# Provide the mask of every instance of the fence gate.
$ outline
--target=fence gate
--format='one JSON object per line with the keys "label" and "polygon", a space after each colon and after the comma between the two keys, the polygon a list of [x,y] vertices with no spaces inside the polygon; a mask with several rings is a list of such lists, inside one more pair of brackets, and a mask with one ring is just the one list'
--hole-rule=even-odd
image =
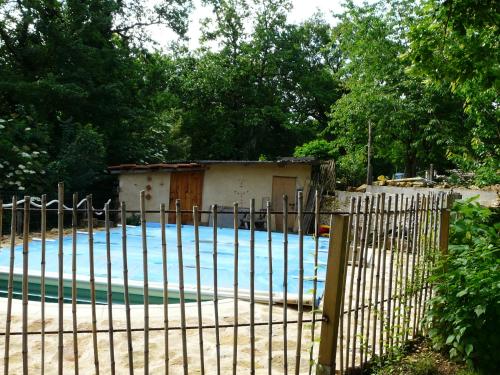
{"label": "fence gate", "polygon": [[[226,374],[259,373],[321,374],[346,373],[363,366],[375,357],[389,355],[404,342],[422,332],[421,320],[432,292],[427,277],[437,249],[446,251],[449,211],[445,196],[431,195],[402,196],[368,195],[352,200],[349,212],[320,212],[318,192],[314,211],[304,211],[302,192],[298,194],[296,211],[289,210],[287,195],[282,197],[281,210],[273,210],[270,201],[263,210],[256,210],[254,199],[245,208],[236,204],[229,210],[213,206],[206,212],[195,206],[190,210],[182,209],[178,199],[173,207],[165,203],[153,211],[145,209],[145,193],[140,194],[140,211],[128,210],[124,201],[115,209],[107,202],[102,209],[93,208],[92,195],[80,200],[74,193],[71,204],[65,205],[64,188],[60,183],[57,198],[48,202],[46,196],[0,202],[0,321],[0,365],[5,374],[62,373]],[[319,237],[321,219],[333,222],[330,239]],[[304,218],[315,221],[313,237],[303,232]],[[139,213],[140,226],[127,225],[127,217]],[[160,213],[160,223],[148,223],[148,213]],[[227,222],[232,217],[233,228],[219,228],[219,221]],[[22,236],[16,236],[17,219],[22,219]],[[284,232],[270,232],[277,219]],[[200,219],[209,216],[210,226],[201,225]],[[250,229],[241,229],[244,218]],[[189,216],[192,225],[181,224]],[[291,233],[292,221],[298,233]],[[169,215],[176,221],[167,225]]]}

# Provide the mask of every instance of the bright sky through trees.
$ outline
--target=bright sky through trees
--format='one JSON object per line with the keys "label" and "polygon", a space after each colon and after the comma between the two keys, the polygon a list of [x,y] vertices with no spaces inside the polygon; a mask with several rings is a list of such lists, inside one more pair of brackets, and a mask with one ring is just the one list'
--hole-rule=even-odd
{"label": "bright sky through trees", "polygon": [[[301,23],[318,12],[330,24],[334,24],[334,13],[340,13],[343,1],[339,0],[293,0],[293,7],[288,16],[289,23]],[[189,41],[189,47],[192,49],[199,47],[199,39],[201,35],[200,24],[200,20],[212,15],[211,7],[202,6],[200,0],[194,0],[194,9],[190,16],[190,24],[188,33]],[[165,47],[171,41],[176,39],[175,33],[171,30],[163,26],[152,26],[150,29],[154,40],[158,43],[160,47]],[[358,0],[353,3],[363,3]],[[154,3],[158,0],[149,0]]]}

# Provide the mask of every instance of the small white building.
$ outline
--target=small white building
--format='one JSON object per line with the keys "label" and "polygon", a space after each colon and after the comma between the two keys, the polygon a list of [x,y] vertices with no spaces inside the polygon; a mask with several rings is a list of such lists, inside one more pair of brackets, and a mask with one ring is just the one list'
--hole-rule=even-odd
{"label": "small white building", "polygon": [[[297,191],[303,191],[305,204],[310,188],[313,166],[320,163],[312,158],[285,158],[277,161],[218,161],[208,160],[189,162],[178,162],[146,165],[126,164],[108,167],[110,173],[118,175],[119,181],[119,200],[126,202],[128,210],[138,210],[140,190],[146,191],[146,210],[160,210],[160,203],[165,203],[170,210],[174,210],[176,200],[180,198],[182,210],[190,210],[196,205],[202,210],[209,210],[213,204],[217,204],[220,210],[231,210],[235,201],[239,204],[241,212],[248,211],[250,199],[254,198],[256,211],[265,210],[267,200],[271,201],[273,211],[282,210],[284,193],[288,196],[289,210],[295,212]],[[276,214],[273,221],[273,230],[282,230],[282,223]],[[192,223],[192,214],[182,214],[182,220],[184,224]],[[148,221],[159,221],[159,214],[152,213],[147,215]],[[201,218],[202,224],[208,224],[211,216],[204,214]],[[173,222],[175,216],[169,214],[169,222]],[[294,227],[294,220],[290,220],[290,228]],[[229,226],[229,222],[223,219],[225,226]]]}

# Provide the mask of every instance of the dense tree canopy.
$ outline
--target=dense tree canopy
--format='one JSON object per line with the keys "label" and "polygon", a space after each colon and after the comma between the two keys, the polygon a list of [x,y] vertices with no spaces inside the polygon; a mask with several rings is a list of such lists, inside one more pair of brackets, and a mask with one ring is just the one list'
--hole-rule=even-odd
{"label": "dense tree canopy", "polygon": [[[214,12],[203,23],[201,46],[195,50],[186,49],[184,41],[192,2],[180,0],[163,0],[150,7],[140,0],[60,1],[0,1],[0,191],[41,191],[63,179],[70,190],[100,190],[106,183],[105,165],[130,162],[155,162],[173,159],[252,159],[296,155],[338,159],[340,177],[353,184],[361,182],[364,174],[368,123],[373,126],[374,166],[376,175],[404,171],[413,176],[433,162],[439,169],[458,167],[475,171],[479,183],[498,183],[499,158],[498,95],[498,15],[492,2],[479,3],[466,0],[451,3],[429,0],[420,5],[404,0],[357,6],[348,1],[334,26],[327,23],[318,15],[298,25],[287,21],[290,0],[203,0]],[[157,50],[148,33],[148,25],[164,24],[180,36],[167,50]]]}

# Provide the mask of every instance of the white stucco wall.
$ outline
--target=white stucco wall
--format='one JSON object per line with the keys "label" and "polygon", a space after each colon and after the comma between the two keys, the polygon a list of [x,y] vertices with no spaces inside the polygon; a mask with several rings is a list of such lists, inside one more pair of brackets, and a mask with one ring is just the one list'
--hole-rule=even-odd
{"label": "white stucco wall", "polygon": [[265,200],[272,198],[272,194],[273,176],[292,177],[296,177],[296,189],[304,188],[304,200],[308,191],[311,175],[311,166],[302,164],[291,164],[280,166],[266,164],[256,165],[221,165],[209,165],[205,172],[203,191],[202,204],[204,210],[208,210],[212,204],[216,204],[220,206],[232,206],[234,202],[238,202],[240,206],[248,208],[250,199],[255,198],[255,204],[257,210],[265,208]]}
{"label": "white stucco wall", "polygon": [[[238,202],[241,208],[248,208],[250,199],[255,197],[256,211],[265,208],[265,201],[272,198],[273,176],[290,177],[296,177],[296,189],[304,189],[304,202],[309,190],[312,166],[303,164],[289,164],[281,166],[266,164],[253,165],[233,164],[213,164],[207,166],[204,173],[202,201],[202,210],[209,210],[212,203],[221,206],[232,206],[234,202]],[[144,189],[152,197],[146,201],[146,210],[160,210],[160,203],[165,203],[168,209],[170,189],[170,172],[152,172],[150,173],[124,173],[119,175],[119,199],[126,202],[128,210],[139,210],[139,192]],[[147,221],[159,221],[159,214],[147,214]],[[208,216],[202,214],[201,222],[208,222]],[[151,190],[147,190],[147,185],[151,185]]]}
{"label": "white stucco wall", "polygon": [[[161,203],[165,203],[168,208],[170,189],[170,172],[154,172],[152,173],[123,174],[119,175],[119,196],[120,202],[125,201],[127,205],[127,210],[139,210],[140,206],[140,191],[145,190],[147,195],[149,193],[151,198],[146,200],[146,210],[159,210]],[[152,221],[160,221],[159,214],[147,214],[147,220]],[[147,190],[147,185],[151,185],[151,190]]]}

